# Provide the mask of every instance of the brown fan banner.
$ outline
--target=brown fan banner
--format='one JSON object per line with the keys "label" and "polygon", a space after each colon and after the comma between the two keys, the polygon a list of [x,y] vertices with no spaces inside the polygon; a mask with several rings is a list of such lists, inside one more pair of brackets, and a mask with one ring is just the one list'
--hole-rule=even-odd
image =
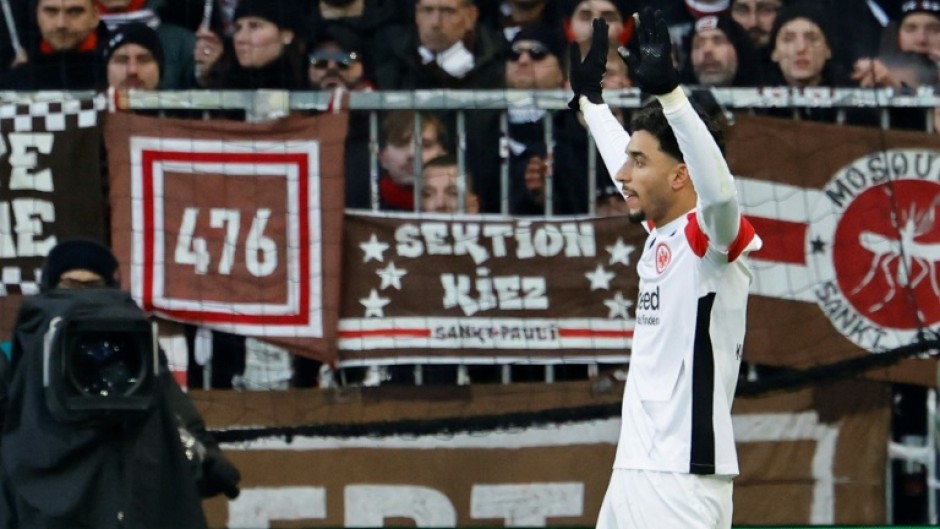
{"label": "brown fan banner", "polygon": [[107,203],[101,173],[101,120],[106,103],[103,97],[99,98],[0,105],[0,337],[10,337],[14,319],[23,296],[38,293],[40,272],[45,256],[57,242],[74,237],[87,237],[106,242],[105,214]]}
{"label": "brown fan banner", "polygon": [[470,362],[519,361],[537,359],[622,362],[632,340],[633,319],[630,311],[638,284],[632,268],[640,255],[645,233],[624,218],[538,220],[492,216],[440,216],[348,214],[345,223],[343,305],[339,334],[342,365],[355,365],[380,358],[429,362]]}
{"label": "brown fan banner", "polygon": [[215,120],[174,120],[117,113],[109,118],[105,132],[109,155],[112,214],[112,245],[125,272],[124,283],[144,309],[164,318],[284,343],[296,352],[329,362],[334,359],[339,287],[343,202],[343,167],[332,160],[343,160],[346,114],[286,118],[262,124]]}
{"label": "brown fan banner", "polygon": [[736,179],[743,209],[764,241],[764,248],[752,257],[753,275],[745,358],[754,363],[800,367],[822,364],[906,345],[940,331],[940,222],[936,222],[940,198],[940,139],[935,135],[744,116],[739,116],[728,137],[729,163]]}
{"label": "brown fan banner", "polygon": [[[335,393],[320,391],[284,391],[277,400],[258,392],[193,392],[193,398],[211,429],[236,430],[264,424],[281,431],[304,425],[326,425],[322,435],[273,436],[224,445],[226,454],[242,472],[241,493],[235,500],[214,499],[205,503],[211,526],[216,527],[500,527],[594,527],[611,472],[620,421],[619,417],[473,430],[473,425],[492,424],[493,419],[566,407],[610,405],[615,410],[622,394],[622,383],[600,392],[590,380],[549,384],[481,385],[459,388],[400,388],[392,395],[374,387]],[[734,484],[734,525],[865,525],[885,522],[885,447],[890,438],[891,396],[888,384],[852,381],[762,397],[737,399],[732,417],[741,471]],[[388,431],[389,427],[422,424],[422,431]],[[454,426],[455,412],[465,428]],[[341,434],[344,424],[356,433]],[[428,431],[435,424],[441,424],[439,432]]]}

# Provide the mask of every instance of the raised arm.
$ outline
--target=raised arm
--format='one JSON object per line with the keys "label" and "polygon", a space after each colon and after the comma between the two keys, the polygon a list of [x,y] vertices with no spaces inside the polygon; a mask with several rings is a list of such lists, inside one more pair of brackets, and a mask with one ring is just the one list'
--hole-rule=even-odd
{"label": "raised arm", "polygon": [[740,212],[732,176],[722,153],[714,138],[689,101],[678,82],[678,75],[673,64],[671,44],[667,26],[660,12],[647,7],[641,13],[637,36],[626,59],[631,76],[641,89],[656,96],[675,135],[697,195],[696,213],[700,225],[712,244],[720,249],[727,249],[737,236],[740,222]]}
{"label": "raised arm", "polygon": [[674,132],[688,168],[698,199],[696,211],[700,225],[714,245],[722,250],[727,248],[737,237],[740,223],[740,210],[733,178],[724,156],[707,127],[692,106],[682,89],[677,87],[674,91],[661,96],[657,96],[663,107],[664,113]]}
{"label": "raised arm", "polygon": [[614,116],[602,98],[602,79],[606,69],[608,42],[608,30],[606,21],[602,18],[598,18],[593,21],[591,47],[582,62],[579,45],[575,43],[570,44],[570,62],[569,79],[575,95],[569,103],[569,107],[582,113],[613,183],[620,190],[620,185],[614,178],[627,159],[626,146],[630,138],[628,134]]}

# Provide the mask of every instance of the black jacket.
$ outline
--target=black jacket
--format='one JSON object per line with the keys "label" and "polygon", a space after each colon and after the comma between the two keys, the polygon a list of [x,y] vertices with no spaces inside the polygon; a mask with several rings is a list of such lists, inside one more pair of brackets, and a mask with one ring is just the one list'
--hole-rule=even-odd
{"label": "black jacket", "polygon": [[505,67],[504,50],[500,44],[500,40],[486,28],[480,27],[475,35],[472,53],[474,57],[474,67],[463,78],[456,78],[448,74],[436,66],[426,66],[422,63],[417,51],[419,46],[416,31],[400,26],[392,26],[377,38],[375,81],[378,87],[383,90],[405,90],[443,88],[459,89],[486,88],[505,88]]}
{"label": "black jacket", "polygon": [[77,528],[124,529],[202,528],[207,526],[190,463],[184,455],[178,431],[178,422],[169,404],[169,377],[165,373],[156,378],[154,400],[148,410],[116,420],[76,423],[57,420],[50,410],[43,385],[43,359],[41,343],[49,318],[35,301],[39,297],[29,297],[24,303],[17,320],[9,383],[0,401],[5,405],[0,437],[0,528],[73,529]]}
{"label": "black jacket", "polygon": [[52,90],[96,90],[104,83],[104,68],[100,51],[89,51],[85,52],[73,51],[45,54],[36,49],[32,52],[28,62],[9,71],[4,86],[6,90],[27,91]]}

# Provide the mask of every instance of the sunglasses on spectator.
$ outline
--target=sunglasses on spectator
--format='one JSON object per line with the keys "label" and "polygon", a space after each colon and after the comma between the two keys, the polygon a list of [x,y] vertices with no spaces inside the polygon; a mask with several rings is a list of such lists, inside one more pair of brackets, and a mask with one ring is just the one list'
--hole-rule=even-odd
{"label": "sunglasses on spectator", "polygon": [[359,55],[355,52],[348,53],[340,51],[322,51],[310,54],[308,58],[313,67],[319,69],[326,69],[329,65],[330,61],[334,62],[339,70],[346,70],[359,61]]}
{"label": "sunglasses on spectator", "polygon": [[550,54],[548,48],[540,44],[525,44],[517,43],[512,46],[508,59],[514,62],[519,60],[519,59],[523,53],[527,53],[533,61],[538,61],[542,60]]}

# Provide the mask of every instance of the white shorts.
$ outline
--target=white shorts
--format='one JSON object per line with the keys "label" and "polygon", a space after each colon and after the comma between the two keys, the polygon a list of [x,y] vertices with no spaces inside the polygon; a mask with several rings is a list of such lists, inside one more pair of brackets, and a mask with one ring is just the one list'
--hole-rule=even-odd
{"label": "white shorts", "polygon": [[597,521],[596,529],[730,529],[732,516],[732,478],[728,476],[709,476],[629,469],[614,469]]}

